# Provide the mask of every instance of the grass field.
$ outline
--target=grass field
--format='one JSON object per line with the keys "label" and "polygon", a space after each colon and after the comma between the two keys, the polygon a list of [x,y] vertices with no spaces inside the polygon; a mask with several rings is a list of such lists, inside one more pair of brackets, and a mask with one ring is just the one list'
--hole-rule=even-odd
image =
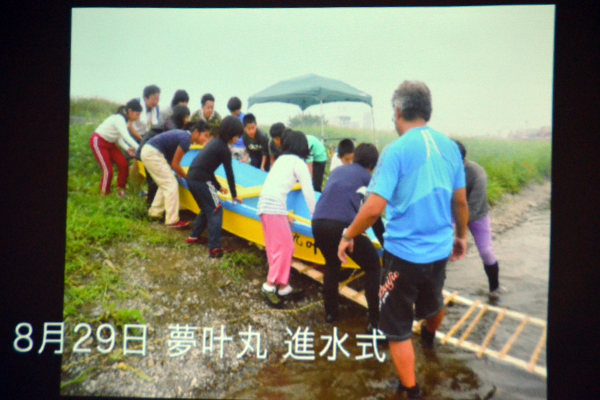
{"label": "grass field", "polygon": [[[467,158],[481,165],[486,171],[488,175],[488,201],[493,205],[506,193],[517,193],[525,186],[532,182],[539,182],[551,177],[551,140],[519,140],[466,138],[458,137],[451,137],[461,141],[467,150]],[[343,138],[354,138],[356,144],[363,142],[374,143],[374,131],[358,129],[349,129],[325,126],[324,135],[328,147],[336,147],[338,142]],[[380,151],[387,145],[398,138],[397,133],[377,131],[375,134],[377,138],[377,144]],[[297,129],[307,133],[321,138],[321,127],[298,127]]]}

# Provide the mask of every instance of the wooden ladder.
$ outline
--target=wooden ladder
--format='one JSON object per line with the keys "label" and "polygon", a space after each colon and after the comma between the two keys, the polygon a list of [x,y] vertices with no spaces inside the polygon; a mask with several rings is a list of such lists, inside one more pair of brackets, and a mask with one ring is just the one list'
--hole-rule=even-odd
{"label": "wooden ladder", "polygon": [[[457,322],[444,333],[440,328],[436,333],[436,337],[444,344],[448,343],[476,353],[478,359],[485,355],[512,364],[529,372],[547,378],[547,370],[545,366],[538,365],[538,359],[545,350],[547,329],[545,320],[527,316],[521,313],[503,308],[485,304],[480,300],[474,301],[458,295],[458,292],[451,293],[443,290],[445,305],[450,303],[464,305],[468,309]],[[537,344],[530,357],[526,360],[508,354],[522,333],[528,325],[541,327],[542,332]],[[502,321],[514,320],[519,325],[499,351],[489,347]],[[362,276],[363,272],[353,275],[345,281],[340,283],[339,290],[340,294],[366,308],[367,304],[364,291],[358,292],[347,285]],[[481,344],[468,340],[471,333],[482,320],[484,315],[489,313],[496,314],[495,320]],[[316,269],[298,260],[294,259],[292,263],[293,268],[319,282],[323,283],[323,273]],[[422,320],[413,322],[413,331],[420,332]],[[464,326],[470,321],[459,337],[454,337]]]}

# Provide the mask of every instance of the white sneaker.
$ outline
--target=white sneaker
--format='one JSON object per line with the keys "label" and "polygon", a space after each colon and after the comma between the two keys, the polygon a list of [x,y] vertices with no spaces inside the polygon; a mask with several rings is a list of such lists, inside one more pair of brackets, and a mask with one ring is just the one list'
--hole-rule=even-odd
{"label": "white sneaker", "polygon": [[503,294],[507,293],[507,291],[505,287],[499,286],[499,287],[495,289],[495,290],[488,293],[488,297],[491,299],[496,300],[500,298],[501,294]]}
{"label": "white sneaker", "polygon": [[280,296],[284,296],[289,295],[292,291],[293,290],[291,286],[288,284],[287,286],[278,290],[278,295]]}
{"label": "white sneaker", "polygon": [[275,287],[277,286],[272,286],[265,282],[262,286],[262,291],[267,292],[275,292],[277,288]]}

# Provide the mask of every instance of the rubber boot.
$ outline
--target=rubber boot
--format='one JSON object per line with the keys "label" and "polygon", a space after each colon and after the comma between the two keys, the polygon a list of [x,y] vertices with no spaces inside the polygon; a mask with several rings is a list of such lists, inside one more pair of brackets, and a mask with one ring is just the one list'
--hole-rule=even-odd
{"label": "rubber boot", "polygon": [[494,292],[499,286],[499,268],[497,260],[493,265],[484,265],[485,272],[488,278],[489,285],[489,289],[490,293]]}
{"label": "rubber boot", "polygon": [[421,326],[421,343],[424,349],[432,350],[434,347],[435,332],[431,332],[426,328],[426,324],[424,322]]}
{"label": "rubber boot", "polygon": [[422,396],[420,388],[418,384],[411,388],[407,388],[403,386],[401,382],[398,382],[397,391],[398,394],[401,395],[406,392],[407,394],[407,399],[418,400],[422,399]]}

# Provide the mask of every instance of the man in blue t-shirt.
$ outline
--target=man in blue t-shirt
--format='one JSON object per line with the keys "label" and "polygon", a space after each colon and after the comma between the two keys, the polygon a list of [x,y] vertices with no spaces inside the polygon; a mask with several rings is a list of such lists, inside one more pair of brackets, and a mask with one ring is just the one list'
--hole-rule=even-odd
{"label": "man in blue t-shirt", "polygon": [[[400,380],[398,390],[408,392],[408,399],[421,399],[420,389],[416,382],[414,349],[411,341],[413,318],[426,320],[421,329],[421,340],[424,347],[432,347],[436,331],[444,317],[443,289],[446,261],[462,259],[466,253],[466,230],[468,219],[464,166],[458,147],[451,139],[427,126],[431,113],[431,93],[424,83],[416,81],[404,81],[394,93],[392,101],[394,109],[394,121],[399,138],[384,149],[368,188],[368,198],[351,225],[343,233],[338,249],[338,256],[345,263],[347,250],[352,254],[353,240],[375,222],[385,209],[387,222],[384,237],[384,258],[379,291],[380,315],[378,327],[389,341],[390,351]],[[452,217],[457,225],[454,231]]]}

